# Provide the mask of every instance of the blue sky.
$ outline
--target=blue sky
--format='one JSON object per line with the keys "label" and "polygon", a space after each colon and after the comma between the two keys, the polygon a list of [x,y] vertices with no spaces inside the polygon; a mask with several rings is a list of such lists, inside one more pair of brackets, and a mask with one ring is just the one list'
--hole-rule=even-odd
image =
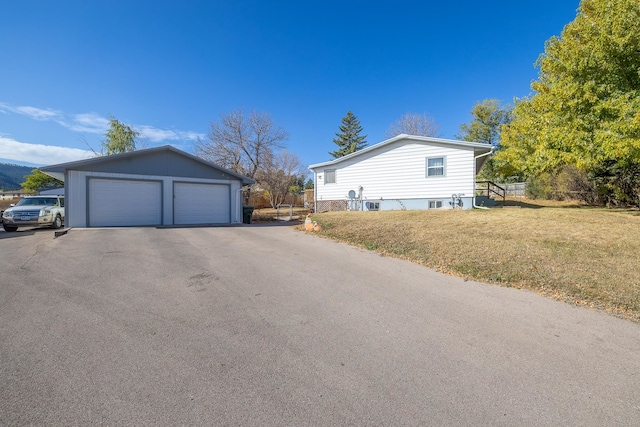
{"label": "blue sky", "polygon": [[195,139],[206,136],[211,122],[238,108],[268,112],[290,134],[286,149],[298,155],[304,165],[330,160],[328,153],[336,148],[332,141],[345,113],[350,110],[359,118],[370,145],[384,140],[387,127],[405,113],[428,113],[440,124],[440,137],[455,138],[460,125],[472,119],[469,112],[476,102],[493,97],[512,104],[514,98],[530,95],[530,83],[538,76],[534,64],[546,41],[574,19],[579,0],[495,1],[324,1],[145,1],[28,0],[0,2],[0,161],[22,164],[44,165],[87,158],[89,146],[98,151],[110,114],[140,131],[145,147],[169,144],[192,153]]}

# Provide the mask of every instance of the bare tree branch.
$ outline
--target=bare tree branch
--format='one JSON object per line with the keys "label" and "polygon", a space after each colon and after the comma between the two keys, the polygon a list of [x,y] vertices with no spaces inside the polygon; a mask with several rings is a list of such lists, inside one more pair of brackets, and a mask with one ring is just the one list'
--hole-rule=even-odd
{"label": "bare tree branch", "polygon": [[275,151],[283,147],[288,135],[284,129],[276,125],[268,113],[251,111],[248,116],[241,110],[236,110],[221,116],[220,122],[212,122],[207,140],[198,140],[195,147],[196,154],[219,165],[245,175],[254,179],[258,173]]}
{"label": "bare tree branch", "polygon": [[270,203],[273,208],[284,201],[285,196],[289,193],[290,188],[294,185],[299,176],[304,176],[305,172],[297,155],[288,151],[284,150],[268,156],[268,160],[263,167],[257,177],[263,187],[268,190]]}
{"label": "bare tree branch", "polygon": [[399,119],[390,125],[389,129],[385,133],[386,137],[391,138],[400,134],[406,134],[410,135],[434,137],[438,136],[439,129],[439,125],[434,118],[426,114],[410,113],[406,113]]}

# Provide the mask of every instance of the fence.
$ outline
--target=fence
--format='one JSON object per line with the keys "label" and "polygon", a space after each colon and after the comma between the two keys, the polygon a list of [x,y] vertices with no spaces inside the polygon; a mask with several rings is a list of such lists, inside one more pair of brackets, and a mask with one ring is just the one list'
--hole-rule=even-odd
{"label": "fence", "polygon": [[343,211],[347,210],[347,200],[318,200],[317,203],[316,212],[337,211]]}
{"label": "fence", "polygon": [[313,207],[314,203],[315,191],[314,189],[308,189],[304,190],[304,206],[307,207]]}
{"label": "fence", "polygon": [[526,184],[525,182],[521,182],[519,183],[500,184],[505,190],[506,191],[506,195],[509,196],[523,197],[525,196],[526,188]]}
{"label": "fence", "polygon": [[[266,191],[251,191],[248,203],[248,205],[254,206],[257,209],[267,208],[271,207],[268,194]],[[287,194],[280,204],[290,204],[294,206],[304,206],[305,199],[303,194],[294,194],[296,195]]]}

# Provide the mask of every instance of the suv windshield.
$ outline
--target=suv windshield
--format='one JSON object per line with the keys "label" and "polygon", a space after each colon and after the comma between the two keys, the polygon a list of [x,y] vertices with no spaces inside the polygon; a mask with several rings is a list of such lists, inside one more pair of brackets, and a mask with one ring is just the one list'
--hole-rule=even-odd
{"label": "suv windshield", "polygon": [[53,198],[36,197],[34,198],[25,198],[18,202],[15,206],[38,206],[57,205],[57,199]]}

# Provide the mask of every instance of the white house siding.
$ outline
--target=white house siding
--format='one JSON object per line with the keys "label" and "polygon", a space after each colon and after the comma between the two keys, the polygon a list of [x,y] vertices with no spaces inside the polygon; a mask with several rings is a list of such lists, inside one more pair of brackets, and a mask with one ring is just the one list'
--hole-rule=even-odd
{"label": "white house siding", "polygon": [[[316,177],[316,200],[344,200],[351,189],[358,193],[358,187],[363,186],[363,200],[392,199],[450,199],[452,194],[463,193],[468,196],[472,196],[474,181],[474,152],[472,147],[453,147],[442,144],[427,144],[410,141],[399,141],[337,164],[315,169]],[[442,157],[446,157],[446,177],[426,177],[426,159],[430,157]],[[336,184],[324,184],[325,169],[336,169]]]}
{"label": "white house siding", "polygon": [[150,180],[161,181],[163,194],[162,219],[164,225],[174,225],[173,210],[173,196],[174,182],[192,182],[230,185],[231,209],[230,216],[232,222],[242,222],[241,194],[240,196],[241,182],[238,180],[228,180],[208,179],[147,175],[124,174],[67,170],[65,178],[65,191],[67,211],[65,221],[65,226],[81,228],[87,227],[87,185],[88,177],[97,177],[117,179]]}

